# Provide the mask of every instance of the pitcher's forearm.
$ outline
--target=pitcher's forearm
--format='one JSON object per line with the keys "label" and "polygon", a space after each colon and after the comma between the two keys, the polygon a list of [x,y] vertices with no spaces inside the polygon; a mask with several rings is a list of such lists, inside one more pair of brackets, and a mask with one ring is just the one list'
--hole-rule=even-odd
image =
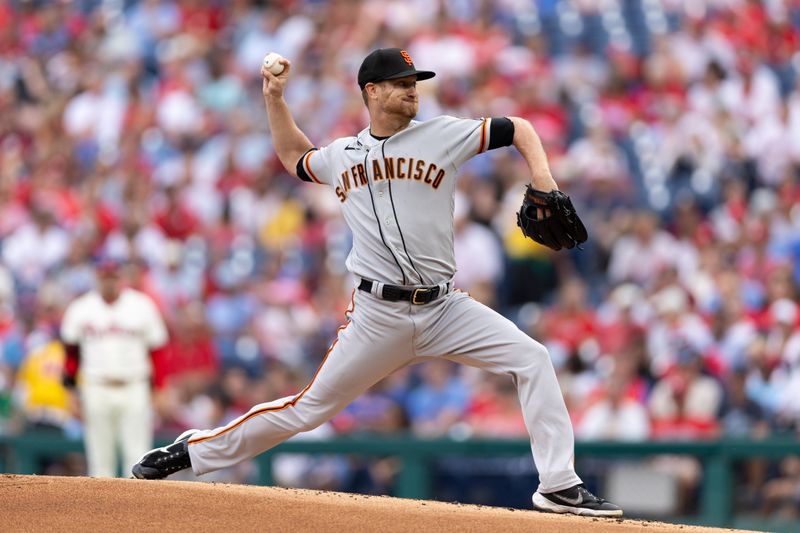
{"label": "pitcher's forearm", "polygon": [[531,172],[531,181],[532,185],[535,189],[547,192],[554,189],[559,189],[551,174],[546,154],[539,137],[532,125],[527,120],[517,117],[510,117],[515,126],[513,144],[517,149],[526,161]]}
{"label": "pitcher's forearm", "polygon": [[284,98],[264,97],[267,110],[269,123],[272,134],[273,147],[283,165],[290,174],[296,175],[296,165],[301,156],[313,146],[309,139],[298,127],[291,114]]}

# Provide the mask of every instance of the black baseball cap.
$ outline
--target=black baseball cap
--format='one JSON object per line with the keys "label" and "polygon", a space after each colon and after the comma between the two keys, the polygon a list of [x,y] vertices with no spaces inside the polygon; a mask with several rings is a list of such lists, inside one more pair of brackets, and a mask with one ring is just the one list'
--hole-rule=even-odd
{"label": "black baseball cap", "polygon": [[358,84],[362,90],[367,83],[372,83],[380,81],[399,78],[416,74],[418,81],[429,79],[435,76],[435,72],[417,70],[410,55],[405,50],[398,48],[384,48],[375,50],[364,59],[359,69],[358,76]]}

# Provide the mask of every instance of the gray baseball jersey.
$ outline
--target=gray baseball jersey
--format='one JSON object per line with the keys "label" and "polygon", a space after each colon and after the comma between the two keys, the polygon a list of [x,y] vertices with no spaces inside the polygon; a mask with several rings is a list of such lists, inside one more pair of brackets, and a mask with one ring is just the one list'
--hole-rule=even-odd
{"label": "gray baseball jersey", "polygon": [[372,136],[367,128],[354,137],[340,138],[323,148],[310,150],[300,160],[297,170],[300,179],[331,185],[341,202],[344,217],[354,236],[353,246],[347,261],[347,268],[359,277],[400,285],[436,285],[451,280],[456,270],[453,243],[453,219],[455,178],[459,167],[470,158],[489,149],[512,144],[513,126],[509,119],[467,119],[442,116],[424,122],[412,121],[407,128],[388,138],[380,139]]}

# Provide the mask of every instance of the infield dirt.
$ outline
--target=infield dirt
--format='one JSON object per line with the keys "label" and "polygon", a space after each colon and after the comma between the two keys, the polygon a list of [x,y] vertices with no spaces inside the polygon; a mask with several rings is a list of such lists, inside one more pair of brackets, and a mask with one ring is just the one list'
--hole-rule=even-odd
{"label": "infield dirt", "polygon": [[620,519],[582,518],[500,508],[329,492],[253,486],[174,481],[148,481],[75,477],[27,476],[0,474],[0,530],[4,532],[132,531],[185,532],[225,531],[231,533],[251,531],[268,532],[434,532],[573,533],[580,532],[714,533],[728,530]]}

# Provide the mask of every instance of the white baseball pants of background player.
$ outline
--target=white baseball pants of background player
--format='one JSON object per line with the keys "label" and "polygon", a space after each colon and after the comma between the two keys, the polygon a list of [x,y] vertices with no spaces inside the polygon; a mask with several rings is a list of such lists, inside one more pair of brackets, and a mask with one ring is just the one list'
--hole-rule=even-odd
{"label": "white baseball pants of background player", "polygon": [[117,477],[119,449],[124,466],[133,464],[153,446],[153,412],[149,380],[136,380],[125,384],[109,385],[98,383],[84,382],[81,387],[81,399],[84,422],[84,437],[86,450],[88,475],[94,477]]}
{"label": "white baseball pants of background player", "polygon": [[194,473],[198,475],[230,466],[268,450],[297,433],[313,429],[329,419],[367,389],[392,372],[409,364],[440,357],[512,377],[517,388],[525,423],[531,438],[533,457],[540,475],[540,492],[554,492],[582,483],[573,468],[574,440],[571,423],[547,350],[516,327],[511,321],[459,291],[451,292],[428,304],[414,305],[405,301],[392,302],[380,299],[365,291],[355,290],[351,307],[346,314],[349,323],[342,327],[311,382],[297,395],[258,405],[226,426],[196,433],[190,438],[188,448]]}

